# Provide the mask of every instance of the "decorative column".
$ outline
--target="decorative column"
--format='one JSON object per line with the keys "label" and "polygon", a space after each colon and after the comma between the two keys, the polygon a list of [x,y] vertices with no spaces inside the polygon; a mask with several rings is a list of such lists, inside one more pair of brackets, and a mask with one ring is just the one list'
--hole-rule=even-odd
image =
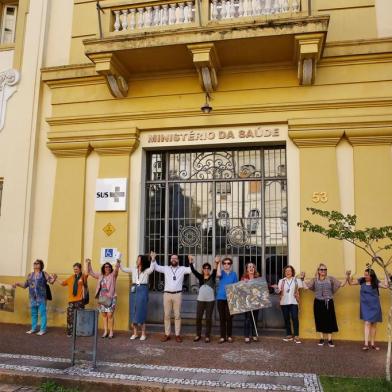
{"label": "decorative column", "polygon": [[[305,209],[309,207],[340,211],[340,199],[336,147],[345,131],[330,129],[324,130],[318,129],[316,124],[306,124],[293,121],[289,123],[289,136],[300,149],[300,185],[300,210],[300,219],[316,219]],[[313,273],[317,264],[321,262],[327,263],[331,274],[344,275],[343,248],[340,242],[325,239],[319,235],[306,233],[301,233],[301,267],[310,277]],[[295,186],[295,183],[288,186]]]}
{"label": "decorative column", "polygon": [[[346,130],[346,136],[353,147],[354,163],[354,180],[355,212],[358,217],[358,227],[386,226],[391,224],[392,218],[391,199],[392,201],[392,182],[390,179],[390,173],[392,173],[392,155],[391,151],[392,141],[392,115],[387,118],[372,124],[366,123],[362,125],[358,124]],[[357,263],[356,270],[361,274],[369,260],[366,254],[357,250],[357,255],[356,259]]]}
{"label": "decorative column", "polygon": [[[97,141],[91,142],[91,146],[99,155],[99,166],[98,179],[106,179],[125,178],[128,180],[127,185],[127,206],[125,211],[95,211],[94,233],[92,261],[94,270],[98,270],[101,266],[100,261],[101,248],[116,248],[122,253],[124,265],[128,265],[129,213],[129,195],[130,155],[138,145],[138,130],[135,128],[128,133],[129,137],[125,139]],[[129,292],[129,280],[128,276],[124,275],[118,280],[117,287],[117,292],[122,294],[118,305],[119,309],[116,313],[116,326],[125,330],[128,326],[129,314],[127,296],[124,294]]]}
{"label": "decorative column", "polygon": [[[289,136],[299,148],[300,162],[300,184],[292,184],[288,178],[288,188],[299,186],[300,190],[300,220],[308,219],[317,222],[316,218],[305,209],[311,207],[329,210],[340,210],[340,198],[336,147],[344,133],[341,129],[323,129],[310,121],[306,124],[306,120],[289,121]],[[344,253],[343,242],[327,239],[317,234],[300,232],[300,271],[306,272],[307,278],[312,278],[319,263],[325,263],[328,267],[328,274],[338,277],[343,277],[345,268],[344,263]],[[315,337],[314,319],[308,314],[300,313],[300,335],[304,337]],[[311,312],[314,295],[310,293],[302,293],[301,298],[301,307]]]}
{"label": "decorative column", "polygon": [[[84,222],[85,194],[86,162],[86,158],[90,151],[89,142],[49,142],[48,147],[57,158],[56,176],[52,209],[52,216],[50,238],[48,256],[48,270],[53,271],[59,274],[64,274],[72,272],[72,263],[83,260]],[[41,230],[38,228],[33,228],[33,230]]]}

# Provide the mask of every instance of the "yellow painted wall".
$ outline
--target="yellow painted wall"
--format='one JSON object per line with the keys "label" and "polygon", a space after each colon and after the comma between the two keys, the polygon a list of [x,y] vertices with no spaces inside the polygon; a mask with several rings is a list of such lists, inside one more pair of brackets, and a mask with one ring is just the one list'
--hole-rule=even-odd
{"label": "yellow painted wall", "polygon": [[[354,156],[355,200],[355,210],[358,217],[358,222],[361,227],[386,226],[391,225],[392,219],[392,209],[391,205],[392,195],[392,182],[390,178],[392,171],[392,153],[391,144],[371,144],[369,145],[354,145]],[[357,250],[357,267],[359,272],[370,261],[366,254]],[[391,249],[382,254],[387,260],[391,255]],[[377,273],[382,277],[380,270],[376,268]]]}
{"label": "yellow painted wall", "polygon": [[[317,13],[327,14],[331,16],[327,39],[328,42],[337,41],[368,39],[377,38],[377,21],[375,15],[375,1],[373,0],[316,0],[313,6]],[[366,21],[365,23],[358,23],[359,20]]]}
{"label": "yellow painted wall", "polygon": [[[310,148],[300,148],[300,172],[301,222],[305,219],[310,219],[314,220],[306,209],[310,207],[331,210],[340,210],[339,184],[338,183],[336,153],[335,147],[312,147]],[[329,272],[332,275],[344,276],[343,251],[343,246],[341,242],[323,238],[316,234],[310,233],[301,233],[301,270],[306,271],[307,277],[313,277],[317,265],[322,262],[328,266]],[[325,201],[315,202],[312,199],[315,192],[325,192],[327,198]]]}

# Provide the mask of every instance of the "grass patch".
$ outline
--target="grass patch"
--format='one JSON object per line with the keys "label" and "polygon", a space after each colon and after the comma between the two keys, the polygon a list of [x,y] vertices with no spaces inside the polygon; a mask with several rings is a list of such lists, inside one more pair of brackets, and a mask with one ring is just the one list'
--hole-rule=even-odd
{"label": "grass patch", "polygon": [[324,392],[392,392],[392,383],[388,382],[384,379],[372,378],[350,378],[338,377],[320,376],[320,379]]}
{"label": "grass patch", "polygon": [[48,381],[46,382],[41,384],[40,387],[40,391],[43,392],[79,392],[79,390],[74,388],[66,388],[60,385],[53,381]]}

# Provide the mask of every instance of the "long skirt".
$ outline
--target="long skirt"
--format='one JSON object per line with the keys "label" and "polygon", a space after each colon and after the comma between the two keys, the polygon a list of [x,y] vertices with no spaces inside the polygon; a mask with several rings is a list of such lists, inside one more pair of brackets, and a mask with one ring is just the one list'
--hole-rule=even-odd
{"label": "long skirt", "polygon": [[148,285],[132,285],[130,295],[130,308],[131,320],[133,324],[144,324],[146,320],[147,316],[147,311],[149,292]]}
{"label": "long skirt", "polygon": [[334,303],[332,299],[328,300],[322,300],[314,299],[314,314],[316,329],[317,332],[325,333],[329,333],[338,332],[338,327],[335,314]]}

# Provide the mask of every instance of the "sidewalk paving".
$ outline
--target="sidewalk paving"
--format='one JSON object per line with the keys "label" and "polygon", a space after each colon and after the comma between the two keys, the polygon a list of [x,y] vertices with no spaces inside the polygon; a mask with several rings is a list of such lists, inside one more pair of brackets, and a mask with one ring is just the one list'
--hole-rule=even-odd
{"label": "sidewalk paving", "polygon": [[[81,385],[88,390],[96,391],[106,389],[110,385],[111,390],[143,390],[154,391],[207,390],[223,391],[228,389],[281,391],[316,392],[322,391],[317,376],[322,375],[370,377],[384,377],[386,345],[380,343],[381,351],[362,352],[360,342],[336,342],[336,348],[318,347],[316,340],[306,340],[302,344],[286,343],[279,337],[262,336],[259,341],[245,344],[242,337],[235,338],[234,343],[217,344],[217,337],[207,344],[202,340],[196,343],[192,341],[193,335],[184,336],[184,343],[176,343],[173,339],[165,343],[160,343],[161,334],[152,333],[145,342],[129,340],[130,333],[118,332],[113,340],[99,338],[97,369],[92,369],[88,356],[81,354],[74,368],[69,364],[71,339],[66,337],[63,329],[51,328],[45,336],[25,335],[27,327],[19,325],[0,324],[1,333],[0,350],[0,380],[25,385],[37,385],[44,379],[60,379],[70,385]],[[91,350],[93,338],[78,338],[77,343],[80,349]]]}
{"label": "sidewalk paving", "polygon": [[38,389],[33,387],[25,386],[10,384],[0,384],[0,392],[36,392],[40,391]]}

